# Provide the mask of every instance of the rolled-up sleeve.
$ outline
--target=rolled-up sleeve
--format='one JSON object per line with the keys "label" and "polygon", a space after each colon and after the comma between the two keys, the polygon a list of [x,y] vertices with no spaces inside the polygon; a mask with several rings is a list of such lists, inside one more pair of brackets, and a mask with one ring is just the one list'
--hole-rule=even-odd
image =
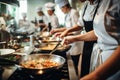
{"label": "rolled-up sleeve", "polygon": [[105,19],[104,17],[105,23],[104,22],[106,30],[113,38],[115,38],[117,40],[119,45],[120,45],[120,0],[111,0],[110,5],[105,15]]}

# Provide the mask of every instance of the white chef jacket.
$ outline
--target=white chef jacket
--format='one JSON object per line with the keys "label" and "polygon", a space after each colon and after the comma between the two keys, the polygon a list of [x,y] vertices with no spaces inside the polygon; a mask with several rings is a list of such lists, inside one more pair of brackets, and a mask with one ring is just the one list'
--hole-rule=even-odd
{"label": "white chef jacket", "polygon": [[[70,28],[76,25],[78,21],[79,15],[78,11],[74,9],[71,9],[69,13],[67,15],[66,13],[65,20],[65,26],[66,28]],[[75,42],[71,44],[73,46],[71,48],[68,52],[72,55],[77,55],[81,53],[82,53],[83,46],[83,42],[81,41],[77,42]],[[80,31],[77,31],[74,33],[75,35],[80,34]]]}
{"label": "white chef jacket", "polygon": [[19,33],[24,32],[30,33],[29,34],[34,32],[35,30],[35,28],[31,26],[30,27],[30,22],[28,20],[24,21],[25,20],[21,19],[19,21],[19,29],[18,27],[17,32],[21,32]]}
{"label": "white chef jacket", "polygon": [[30,22],[27,20],[24,21],[22,18],[20,21],[19,19],[19,27],[24,27],[28,28],[30,26]]}
{"label": "white chef jacket", "polygon": [[[93,49],[93,54],[92,52],[91,60],[90,71],[92,71],[106,60],[113,52],[118,46],[118,43],[116,39],[110,36],[106,30],[105,26],[104,22],[105,24],[105,14],[107,10],[108,12],[108,8],[110,4],[110,1],[113,1],[111,0],[102,0],[100,4],[100,6],[94,20],[93,27],[94,25],[94,31],[97,37],[98,37],[97,44]],[[114,9],[115,6],[111,7]],[[111,25],[110,28],[112,27]]]}
{"label": "white chef jacket", "polygon": [[[37,19],[37,23],[39,23],[39,20],[44,20],[42,21],[46,24],[44,25],[48,25],[48,20],[47,16],[43,15],[41,17],[40,15]],[[39,33],[40,29],[38,26],[36,29]]]}
{"label": "white chef jacket", "polygon": [[39,20],[43,20],[43,21],[47,26],[48,24],[48,20],[47,16],[43,15],[44,16],[39,16],[37,20],[39,24]]}
{"label": "white chef jacket", "polygon": [[23,21],[25,20],[21,19],[19,21],[19,26],[17,30],[17,32],[27,32],[27,28],[28,30],[30,26],[30,22],[27,20]]}
{"label": "white chef jacket", "polygon": [[58,27],[59,25],[58,19],[56,15],[54,13],[53,15],[49,16],[49,22],[51,23],[52,29],[54,29]]}

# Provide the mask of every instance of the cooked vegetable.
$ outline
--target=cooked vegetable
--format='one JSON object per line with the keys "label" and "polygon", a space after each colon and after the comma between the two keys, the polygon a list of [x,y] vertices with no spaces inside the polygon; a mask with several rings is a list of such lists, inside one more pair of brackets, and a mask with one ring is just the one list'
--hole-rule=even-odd
{"label": "cooked vegetable", "polygon": [[39,60],[34,60],[28,61],[24,63],[21,64],[22,67],[26,68],[39,69],[43,69],[57,66],[60,65],[56,62],[51,61],[53,60],[45,60],[41,59]]}

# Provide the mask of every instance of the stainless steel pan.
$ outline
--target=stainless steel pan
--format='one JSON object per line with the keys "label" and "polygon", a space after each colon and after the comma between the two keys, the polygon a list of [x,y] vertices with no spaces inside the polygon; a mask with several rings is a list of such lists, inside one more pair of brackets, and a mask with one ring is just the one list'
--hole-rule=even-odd
{"label": "stainless steel pan", "polygon": [[[49,73],[54,70],[56,70],[62,67],[65,62],[65,58],[62,57],[58,55],[50,54],[33,54],[25,56],[20,59],[19,63],[17,63],[13,61],[8,61],[7,59],[7,62],[18,64],[16,66],[19,68],[23,69],[25,71],[30,74],[35,75],[41,75],[45,73],[48,73],[49,71]],[[39,69],[30,68],[26,68],[20,65],[23,64],[29,61],[36,60],[40,60],[38,59],[48,60],[52,60],[52,61],[57,63],[60,65],[47,68]]]}

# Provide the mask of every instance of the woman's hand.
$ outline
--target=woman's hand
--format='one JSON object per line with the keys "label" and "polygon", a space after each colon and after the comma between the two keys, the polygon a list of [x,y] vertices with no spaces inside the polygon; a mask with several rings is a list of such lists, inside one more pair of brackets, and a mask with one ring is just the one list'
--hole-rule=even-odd
{"label": "woman's hand", "polygon": [[53,29],[49,32],[52,34],[56,33],[58,30],[59,29]]}
{"label": "woman's hand", "polygon": [[60,44],[64,45],[67,45],[72,43],[76,41],[75,40],[74,36],[66,36],[68,37],[64,37],[62,43]]}
{"label": "woman's hand", "polygon": [[65,30],[65,31],[61,33],[60,38],[62,38],[66,36],[67,36],[68,32],[68,30]]}

